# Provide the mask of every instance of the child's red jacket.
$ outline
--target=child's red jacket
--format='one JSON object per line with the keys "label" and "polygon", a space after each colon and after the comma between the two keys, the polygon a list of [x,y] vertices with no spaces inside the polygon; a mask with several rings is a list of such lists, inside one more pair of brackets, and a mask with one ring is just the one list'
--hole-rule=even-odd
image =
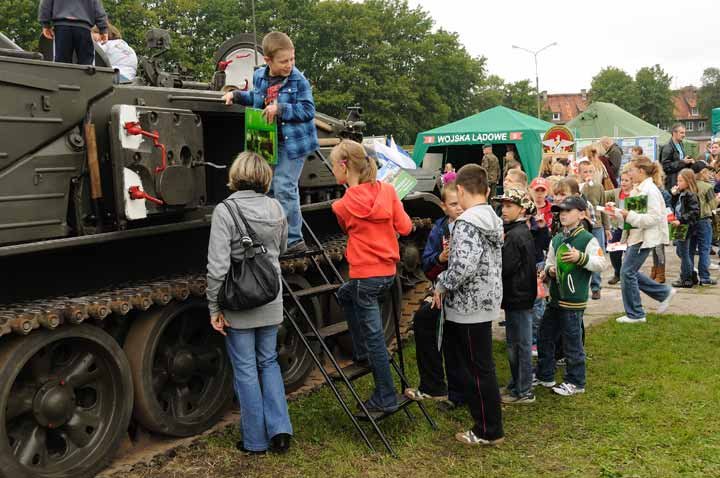
{"label": "child's red jacket", "polygon": [[389,184],[378,181],[374,183],[364,183],[347,189],[342,199],[333,203],[332,208],[342,229],[348,234],[346,257],[350,267],[349,274],[351,279],[391,276],[396,274],[396,265],[400,258],[397,234],[408,235],[412,229],[412,221],[405,211],[393,187]]}

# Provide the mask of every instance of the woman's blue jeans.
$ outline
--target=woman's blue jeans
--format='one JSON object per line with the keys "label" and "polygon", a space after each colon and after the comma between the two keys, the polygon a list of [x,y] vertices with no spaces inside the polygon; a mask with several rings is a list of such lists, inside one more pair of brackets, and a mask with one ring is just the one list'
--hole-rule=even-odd
{"label": "woman's blue jeans", "polygon": [[292,426],[290,421],[283,380],[276,353],[278,325],[244,329],[227,328],[226,346],[234,374],[234,387],[241,409],[241,426],[244,448],[253,451],[263,451],[268,449],[270,439],[280,433],[292,434]]}
{"label": "woman's blue jeans", "polygon": [[397,398],[391,373],[380,310],[379,301],[392,286],[395,280],[394,276],[352,279],[345,283],[338,291],[338,300],[344,311],[353,343],[353,355],[355,360],[368,360],[372,369],[375,385],[375,390],[370,399],[370,405],[383,410],[389,411],[397,408]]}
{"label": "woman's blue jeans", "polygon": [[671,287],[664,285],[658,283],[641,273],[640,269],[652,250],[651,248],[641,249],[642,243],[638,243],[628,247],[624,255],[621,270],[621,289],[624,307],[627,317],[634,319],[644,318],[646,315],[642,305],[640,291],[645,293],[657,301],[664,301],[670,293]]}
{"label": "woman's blue jeans", "polygon": [[688,235],[690,262],[694,264],[695,251],[697,250],[699,256],[698,263],[698,275],[701,283],[709,281],[711,278],[709,270],[710,262],[710,252],[713,232],[712,227],[712,222],[711,218],[703,218],[698,221]]}

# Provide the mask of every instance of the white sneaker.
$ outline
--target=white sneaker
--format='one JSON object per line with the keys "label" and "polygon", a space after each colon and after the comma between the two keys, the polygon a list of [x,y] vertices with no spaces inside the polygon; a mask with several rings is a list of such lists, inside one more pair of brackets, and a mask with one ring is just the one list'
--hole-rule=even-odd
{"label": "white sneaker", "polygon": [[571,383],[564,382],[559,385],[552,388],[553,392],[559,395],[568,396],[585,393],[585,389],[577,386]]}
{"label": "white sneaker", "polygon": [[557,383],[554,381],[550,381],[544,382],[546,381],[541,381],[535,376],[533,376],[533,378],[532,387],[541,386],[548,388],[554,387]]}
{"label": "white sneaker", "polygon": [[644,317],[636,319],[629,318],[628,316],[621,316],[616,319],[617,324],[618,323],[644,323],[646,322],[646,318]]}
{"label": "white sneaker", "polygon": [[664,300],[659,304],[656,312],[659,314],[666,312],[669,307],[672,300],[677,291],[675,288],[671,288],[670,292],[667,298]]}

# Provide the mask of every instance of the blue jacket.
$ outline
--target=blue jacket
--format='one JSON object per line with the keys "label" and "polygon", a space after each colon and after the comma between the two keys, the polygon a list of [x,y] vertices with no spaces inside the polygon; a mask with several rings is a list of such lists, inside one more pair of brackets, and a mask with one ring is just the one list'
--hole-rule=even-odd
{"label": "blue jacket", "polygon": [[[279,142],[279,148],[289,159],[304,158],[319,147],[314,119],[315,115],[315,107],[309,82],[296,67],[283,83],[280,89],[278,99],[278,116],[280,137]],[[260,109],[264,109],[264,103],[269,82],[269,68],[265,66],[255,71],[253,79],[254,88],[250,91],[241,91],[237,90],[233,92],[233,102]]]}
{"label": "blue jacket", "polygon": [[[427,239],[422,257],[422,266],[423,272],[425,272],[429,279],[434,280],[440,272],[446,268],[447,264],[439,265],[438,258],[443,249],[443,237],[449,235],[448,224],[449,217],[445,216],[436,221]],[[439,270],[432,270],[439,266]]]}

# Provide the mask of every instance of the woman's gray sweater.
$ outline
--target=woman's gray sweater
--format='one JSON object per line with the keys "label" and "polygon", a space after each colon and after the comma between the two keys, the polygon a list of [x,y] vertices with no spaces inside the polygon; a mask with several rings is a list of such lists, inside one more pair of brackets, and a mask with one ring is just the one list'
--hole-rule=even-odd
{"label": "woman's gray sweater", "polygon": [[[267,254],[280,275],[279,255],[286,250],[288,230],[286,216],[279,202],[260,193],[245,190],[234,192],[227,200],[231,207],[239,208],[245,216],[248,222],[267,249]],[[237,261],[242,260],[244,256],[244,250],[240,240],[242,234],[237,229],[231,215],[225,205],[219,204],[213,212],[208,251],[207,278],[207,297],[210,314],[215,314],[221,311],[218,301],[218,294],[231,264],[231,257]],[[282,286],[277,297],[270,303],[256,308],[243,311],[221,310],[232,328],[243,329],[281,324],[283,317]],[[244,225],[236,212],[239,226],[244,229]]]}

